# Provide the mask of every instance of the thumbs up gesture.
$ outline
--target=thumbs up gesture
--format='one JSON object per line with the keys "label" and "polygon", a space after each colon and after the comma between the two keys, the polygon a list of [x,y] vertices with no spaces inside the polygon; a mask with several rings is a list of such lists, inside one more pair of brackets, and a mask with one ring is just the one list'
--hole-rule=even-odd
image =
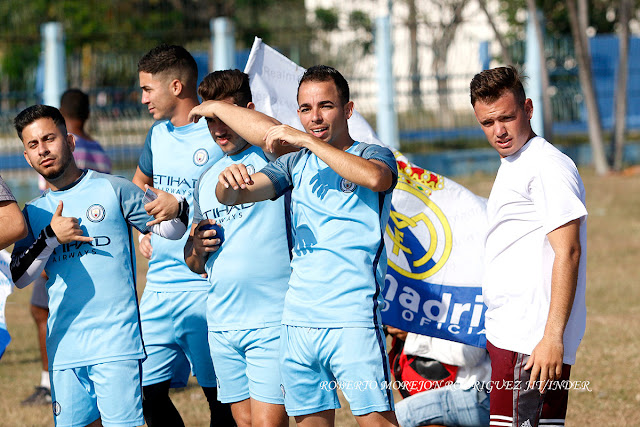
{"label": "thumbs up gesture", "polygon": [[73,217],[66,217],[62,216],[63,208],[63,202],[60,201],[53,216],[50,224],[57,238],[58,242],[62,244],[72,242],[70,241],[90,242],[94,239],[88,236],[84,236],[82,230],[79,225],[78,219]]}

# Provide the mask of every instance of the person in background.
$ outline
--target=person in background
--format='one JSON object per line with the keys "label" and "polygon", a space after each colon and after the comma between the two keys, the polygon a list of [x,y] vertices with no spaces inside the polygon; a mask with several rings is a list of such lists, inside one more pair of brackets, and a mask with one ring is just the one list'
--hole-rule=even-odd
{"label": "person in background", "polygon": [[0,250],[4,249],[19,240],[25,237],[27,233],[27,229],[25,220],[13,195],[0,175]]}

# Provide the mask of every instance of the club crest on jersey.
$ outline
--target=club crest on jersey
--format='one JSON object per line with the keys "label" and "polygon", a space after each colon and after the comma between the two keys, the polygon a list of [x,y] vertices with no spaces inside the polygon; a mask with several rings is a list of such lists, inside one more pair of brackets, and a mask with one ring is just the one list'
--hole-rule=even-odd
{"label": "club crest on jersey", "polygon": [[87,211],[86,215],[89,220],[93,222],[99,222],[103,220],[105,216],[105,212],[104,208],[100,205],[99,204],[95,204],[90,206],[87,210]]}
{"label": "club crest on jersey", "polygon": [[61,407],[59,403],[57,401],[53,401],[55,402],[52,402],[52,408],[54,416],[56,416],[60,415],[61,411]]}
{"label": "club crest on jersey", "polygon": [[246,165],[246,170],[249,175],[253,175],[255,172],[255,167],[252,165]]}
{"label": "club crest on jersey", "polygon": [[206,149],[202,148],[197,150],[194,154],[193,159],[195,165],[200,166],[206,164],[209,159],[209,155]]}
{"label": "club crest on jersey", "polygon": [[351,193],[355,190],[356,186],[356,184],[352,183],[352,182],[342,178],[340,182],[340,188],[342,192],[347,193]]}

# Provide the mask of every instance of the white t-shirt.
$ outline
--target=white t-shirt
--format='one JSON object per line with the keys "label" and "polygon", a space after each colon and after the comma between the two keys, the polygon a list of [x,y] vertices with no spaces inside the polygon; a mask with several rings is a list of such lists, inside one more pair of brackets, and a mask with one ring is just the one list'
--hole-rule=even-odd
{"label": "white t-shirt", "polygon": [[488,201],[487,210],[489,226],[486,240],[485,263],[485,276],[483,282],[483,299],[488,308],[485,318],[487,340],[499,348],[529,355],[542,338],[548,315],[551,293],[551,274],[555,255],[547,237],[548,233],[573,220],[580,219],[580,234],[581,254],[575,298],[564,336],[564,364],[574,364],[577,348],[584,334],[586,322],[585,288],[586,282],[586,223],[585,190],[578,171],[573,161],[541,137],[534,137],[516,153],[501,160],[501,164]]}

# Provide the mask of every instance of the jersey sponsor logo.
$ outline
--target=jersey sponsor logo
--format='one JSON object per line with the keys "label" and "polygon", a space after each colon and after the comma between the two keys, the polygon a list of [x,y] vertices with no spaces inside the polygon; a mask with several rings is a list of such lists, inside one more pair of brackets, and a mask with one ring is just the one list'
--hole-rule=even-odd
{"label": "jersey sponsor logo", "polygon": [[252,202],[243,204],[229,206],[221,205],[220,207],[209,210],[202,212],[203,217],[206,219],[215,219],[221,222],[226,220],[230,220],[243,217],[243,211],[250,208],[256,204]]}
{"label": "jersey sponsor logo", "polygon": [[86,215],[88,219],[92,222],[99,222],[103,220],[105,216],[105,211],[104,207],[99,204],[95,204],[90,206],[87,210]]}
{"label": "jersey sponsor logo", "polygon": [[249,175],[253,175],[255,172],[255,167],[252,165],[246,165],[246,170]]}
{"label": "jersey sponsor logo", "polygon": [[356,186],[354,183],[344,178],[342,178],[340,182],[340,188],[342,192],[347,193],[351,193],[355,190]]}
{"label": "jersey sponsor logo", "polygon": [[111,244],[111,239],[107,236],[92,236],[93,240],[90,242],[85,242],[73,241],[68,243],[62,244],[56,248],[50,258],[50,261],[53,263],[65,261],[82,257],[89,254],[96,255],[100,253],[96,248],[107,246]]}
{"label": "jersey sponsor logo", "polygon": [[53,403],[52,401],[52,407],[53,415],[56,416],[60,415],[61,411],[61,406],[58,401],[54,401]]}
{"label": "jersey sponsor logo", "polygon": [[194,153],[193,160],[194,164],[198,166],[202,166],[207,163],[209,159],[209,155],[206,149],[202,148],[200,148]]}

